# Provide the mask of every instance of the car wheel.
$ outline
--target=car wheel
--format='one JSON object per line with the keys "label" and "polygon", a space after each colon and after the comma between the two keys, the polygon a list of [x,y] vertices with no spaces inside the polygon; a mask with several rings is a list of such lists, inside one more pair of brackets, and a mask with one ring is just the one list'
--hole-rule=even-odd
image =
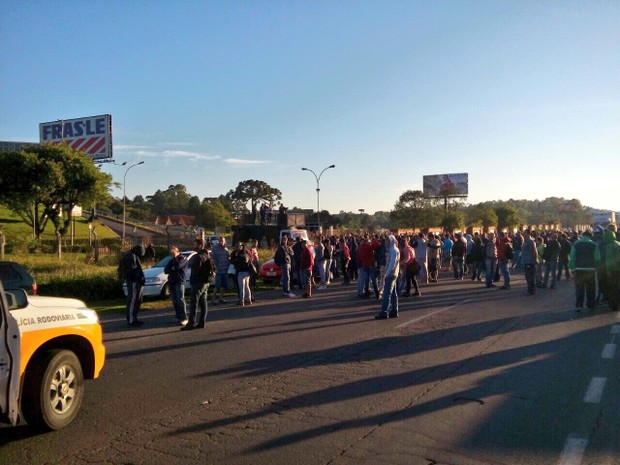
{"label": "car wheel", "polygon": [[170,298],[170,291],[168,283],[166,283],[162,288],[160,295],[162,299],[166,299]]}
{"label": "car wheel", "polygon": [[55,350],[42,353],[33,360],[26,371],[22,404],[22,412],[27,423],[31,426],[38,429],[57,430],[66,426],[74,419],[80,408],[84,393],[84,380],[81,364],[73,352],[66,350]]}

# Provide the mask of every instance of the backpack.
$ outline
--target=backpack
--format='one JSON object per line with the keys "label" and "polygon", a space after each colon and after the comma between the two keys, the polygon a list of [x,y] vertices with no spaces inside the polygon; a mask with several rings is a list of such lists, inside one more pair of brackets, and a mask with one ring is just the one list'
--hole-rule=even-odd
{"label": "backpack", "polygon": [[215,268],[211,259],[207,253],[203,253],[201,252],[196,255],[193,261],[192,266],[192,276],[197,278],[204,283],[208,283],[212,281],[215,275]]}

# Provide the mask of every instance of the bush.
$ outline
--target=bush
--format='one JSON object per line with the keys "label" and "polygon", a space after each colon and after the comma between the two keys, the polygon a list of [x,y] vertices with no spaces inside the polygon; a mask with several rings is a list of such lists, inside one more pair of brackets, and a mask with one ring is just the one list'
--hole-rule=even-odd
{"label": "bush", "polygon": [[71,297],[86,301],[97,300],[106,300],[120,298],[124,296],[121,283],[117,277],[115,272],[106,271],[88,275],[79,275],[71,277],[52,277],[46,282],[39,285],[40,289],[40,294],[52,296]]}

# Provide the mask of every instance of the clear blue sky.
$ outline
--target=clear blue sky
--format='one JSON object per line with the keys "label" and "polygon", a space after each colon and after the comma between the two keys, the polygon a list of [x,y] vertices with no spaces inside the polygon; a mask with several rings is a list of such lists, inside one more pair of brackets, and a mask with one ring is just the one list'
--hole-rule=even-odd
{"label": "clear blue sky", "polygon": [[[316,208],[315,180],[302,166],[318,171],[334,163],[321,179],[321,207],[333,212],[390,210],[403,191],[422,188],[422,175],[469,172],[469,203],[498,199],[542,199],[549,196],[576,198],[593,207],[620,210],[620,1],[612,1],[232,1],[0,1],[0,140],[38,141],[38,123],[108,113],[112,115],[115,160],[146,163],[127,173],[127,196],[149,195],[172,184],[186,184],[189,193],[203,198],[226,193],[244,179],[260,179],[281,190],[287,207]],[[125,168],[109,166],[103,168],[122,183]]]}

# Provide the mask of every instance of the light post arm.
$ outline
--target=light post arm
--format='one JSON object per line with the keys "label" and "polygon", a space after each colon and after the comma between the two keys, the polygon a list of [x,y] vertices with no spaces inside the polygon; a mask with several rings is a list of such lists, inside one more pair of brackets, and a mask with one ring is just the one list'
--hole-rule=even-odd
{"label": "light post arm", "polygon": [[317,184],[316,190],[317,194],[317,226],[320,234],[321,231],[320,214],[320,180],[324,172],[329,169],[335,168],[335,165],[330,165],[322,170],[318,176],[316,174],[313,170],[306,168],[302,167],[302,171],[307,171],[311,172],[314,176]]}
{"label": "light post arm", "polygon": [[126,221],[126,178],[128,173],[131,168],[144,164],[144,161],[140,161],[131,165],[126,169],[123,180],[123,220],[122,237],[123,241],[125,239]]}

